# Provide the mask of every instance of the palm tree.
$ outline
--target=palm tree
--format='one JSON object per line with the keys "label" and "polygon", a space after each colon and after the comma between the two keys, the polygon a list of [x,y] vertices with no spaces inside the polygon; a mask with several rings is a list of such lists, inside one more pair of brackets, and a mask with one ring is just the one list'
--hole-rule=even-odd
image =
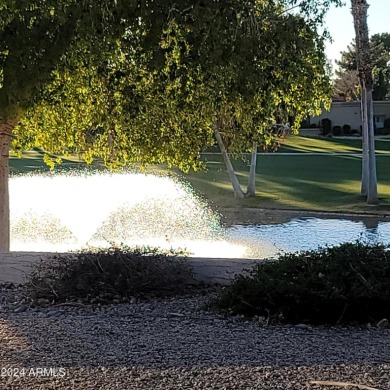
{"label": "palm tree", "polygon": [[356,38],[357,67],[360,85],[362,91],[361,96],[362,129],[363,135],[362,172],[362,181],[361,192],[367,199],[367,204],[378,204],[377,182],[374,132],[373,109],[373,97],[372,99],[373,85],[372,68],[370,56],[370,47],[367,22],[367,10],[369,6],[366,0],[351,0],[352,12]]}

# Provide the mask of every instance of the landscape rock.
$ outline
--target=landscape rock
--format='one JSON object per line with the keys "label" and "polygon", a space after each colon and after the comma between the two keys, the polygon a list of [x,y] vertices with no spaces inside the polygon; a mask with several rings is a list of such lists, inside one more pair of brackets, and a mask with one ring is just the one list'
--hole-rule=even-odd
{"label": "landscape rock", "polygon": [[16,308],[12,311],[15,313],[21,313],[26,311],[27,309],[27,307],[25,306],[20,306]]}
{"label": "landscape rock", "polygon": [[309,330],[312,328],[309,325],[300,323],[301,324],[298,324],[294,325],[295,328],[305,330]]}
{"label": "landscape rock", "polygon": [[45,314],[49,317],[55,317],[61,315],[61,312],[57,310],[51,310],[49,311]]}
{"label": "landscape rock", "polygon": [[38,299],[37,299],[36,303],[40,306],[45,306],[50,304],[50,301],[48,299],[44,298],[40,298]]}
{"label": "landscape rock", "polygon": [[[59,307],[36,307],[19,314],[14,312],[15,307],[9,307],[0,314],[0,362],[3,367],[63,367],[66,374],[62,377],[35,376],[20,378],[3,378],[1,389],[8,390],[42,390],[50,389],[73,390],[118,389],[147,390],[186,389],[203,390],[208,389],[307,390],[307,384],[312,380],[328,380],[357,383],[379,389],[390,389],[389,375],[390,369],[388,343],[390,336],[390,329],[373,327],[369,329],[357,327],[311,327],[310,332],[304,331],[309,326],[271,325],[260,327],[258,318],[253,321],[240,317],[240,321],[203,310],[212,295],[195,295],[170,299],[152,299],[147,303],[108,305],[66,305]],[[12,294],[12,289],[7,291],[0,294]]]}
{"label": "landscape rock", "polygon": [[168,318],[177,317],[181,318],[186,316],[184,315],[186,314],[180,313],[168,313]]}

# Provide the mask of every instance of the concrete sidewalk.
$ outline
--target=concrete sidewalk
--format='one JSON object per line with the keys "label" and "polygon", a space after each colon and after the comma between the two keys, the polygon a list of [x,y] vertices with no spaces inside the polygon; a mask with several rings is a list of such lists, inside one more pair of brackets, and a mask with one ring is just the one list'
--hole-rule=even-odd
{"label": "concrete sidewalk", "polygon": [[[237,274],[244,273],[262,260],[246,259],[218,258],[204,258],[190,257],[187,261],[192,268],[194,277],[197,280],[212,284],[217,284],[226,285],[230,283]],[[0,284],[5,283],[21,284],[25,283],[29,274],[31,273],[33,265],[41,260],[47,259],[52,256],[59,255],[58,253],[20,252],[9,252],[7,253],[0,253]]]}

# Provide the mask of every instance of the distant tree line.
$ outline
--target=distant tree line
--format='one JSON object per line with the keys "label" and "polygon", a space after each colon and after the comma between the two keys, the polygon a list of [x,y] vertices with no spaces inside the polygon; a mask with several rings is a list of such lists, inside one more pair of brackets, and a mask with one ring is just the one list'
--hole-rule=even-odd
{"label": "distant tree line", "polygon": [[[370,56],[373,73],[373,101],[382,101],[390,98],[390,33],[373,34],[370,38]],[[361,92],[359,85],[359,81],[357,67],[356,45],[354,40],[345,51],[341,52],[341,59],[335,62],[339,67],[335,73],[336,75],[334,97],[341,100],[347,101],[360,100]]]}

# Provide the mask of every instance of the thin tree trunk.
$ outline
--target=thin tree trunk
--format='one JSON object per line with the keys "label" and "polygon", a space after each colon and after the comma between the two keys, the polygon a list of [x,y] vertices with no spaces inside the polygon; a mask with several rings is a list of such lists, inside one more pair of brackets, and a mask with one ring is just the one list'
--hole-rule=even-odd
{"label": "thin tree trunk", "polygon": [[367,115],[366,104],[366,89],[361,85],[361,109],[362,131],[362,168],[361,191],[361,195],[367,198],[368,191],[369,175],[369,144]]}
{"label": "thin tree trunk", "polygon": [[242,189],[235,173],[231,162],[221,136],[217,128],[214,128],[214,134],[221,151],[224,160],[229,176],[233,189],[235,198],[242,199],[246,196],[242,190]]}
{"label": "thin tree trunk", "polygon": [[367,204],[373,205],[378,204],[377,179],[375,148],[374,124],[373,111],[372,85],[366,92],[367,106],[368,137],[368,144],[369,152],[368,150],[369,160],[369,178],[368,183]]}
{"label": "thin tree trunk", "polygon": [[9,156],[12,133],[15,123],[12,121],[4,121],[0,120],[0,252],[8,252],[10,249],[10,220],[9,197],[9,189],[8,185],[9,177]]}
{"label": "thin tree trunk", "polygon": [[257,143],[255,142],[254,141],[251,155],[250,170],[248,183],[246,195],[247,197],[251,196],[255,196],[256,192],[256,175],[257,155]]}
{"label": "thin tree trunk", "polygon": [[[357,61],[359,78],[362,89],[362,115],[363,143],[363,159],[368,158],[368,167],[363,160],[362,184],[362,192],[367,189],[367,204],[377,204],[378,202],[375,151],[374,127],[373,120],[373,110],[372,93],[373,85],[372,68],[370,55],[369,38],[367,22],[367,14],[368,4],[366,0],[351,0],[353,18],[356,37]],[[363,181],[367,179],[365,175],[367,171],[368,173],[368,181]],[[366,130],[366,138],[364,133]]]}

